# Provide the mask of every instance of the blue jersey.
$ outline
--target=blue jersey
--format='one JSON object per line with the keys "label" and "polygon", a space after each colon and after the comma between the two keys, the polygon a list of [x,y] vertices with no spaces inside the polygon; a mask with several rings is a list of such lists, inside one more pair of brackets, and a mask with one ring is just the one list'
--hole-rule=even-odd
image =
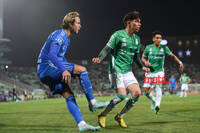
{"label": "blue jersey", "polygon": [[169,80],[172,88],[175,88],[176,86],[176,79],[174,78],[170,78]]}
{"label": "blue jersey", "polygon": [[38,74],[39,74],[46,70],[44,69],[48,66],[50,66],[58,69],[63,72],[64,70],[65,72],[66,68],[64,65],[68,62],[67,61],[65,57],[66,52],[67,48],[68,47],[70,43],[70,39],[68,38],[66,33],[65,33],[64,29],[59,29],[61,30],[57,30],[50,34],[43,47],[41,51],[40,50],[40,55],[39,55],[37,63],[38,63]]}

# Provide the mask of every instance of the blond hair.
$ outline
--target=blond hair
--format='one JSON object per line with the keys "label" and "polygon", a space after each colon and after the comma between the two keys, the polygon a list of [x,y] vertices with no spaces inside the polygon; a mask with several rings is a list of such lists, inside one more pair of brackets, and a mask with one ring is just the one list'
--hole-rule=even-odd
{"label": "blond hair", "polygon": [[75,11],[76,12],[69,12],[68,15],[67,13],[63,19],[61,26],[61,28],[66,29],[70,28],[69,27],[69,24],[73,24],[75,20],[76,17],[79,17],[79,13]]}

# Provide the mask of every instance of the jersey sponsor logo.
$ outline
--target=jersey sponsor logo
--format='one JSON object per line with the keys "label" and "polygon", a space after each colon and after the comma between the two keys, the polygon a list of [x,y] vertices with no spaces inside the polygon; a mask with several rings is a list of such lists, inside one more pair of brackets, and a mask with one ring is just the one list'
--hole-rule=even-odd
{"label": "jersey sponsor logo", "polygon": [[148,56],[149,59],[162,59],[164,57],[154,56]]}
{"label": "jersey sponsor logo", "polygon": [[166,77],[161,77],[160,75],[153,77],[145,77],[148,76],[149,73],[148,72],[144,78],[144,83],[153,84],[170,84],[170,80],[169,82]]}
{"label": "jersey sponsor logo", "polygon": [[122,54],[135,55],[135,53],[128,52],[124,50],[120,49],[122,50],[120,50]]}

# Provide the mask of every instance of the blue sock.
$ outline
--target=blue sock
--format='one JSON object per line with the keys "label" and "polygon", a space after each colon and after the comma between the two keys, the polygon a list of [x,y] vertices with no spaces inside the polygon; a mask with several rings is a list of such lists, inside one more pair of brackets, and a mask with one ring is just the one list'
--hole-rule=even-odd
{"label": "blue sock", "polygon": [[86,96],[88,101],[89,101],[93,99],[94,99],[92,87],[88,74],[88,73],[86,70],[80,73],[80,80],[81,86]]}
{"label": "blue sock", "polygon": [[75,120],[77,124],[82,121],[83,121],[83,119],[79,108],[76,103],[75,98],[74,96],[69,96],[71,97],[66,98],[66,101],[69,112],[71,113]]}

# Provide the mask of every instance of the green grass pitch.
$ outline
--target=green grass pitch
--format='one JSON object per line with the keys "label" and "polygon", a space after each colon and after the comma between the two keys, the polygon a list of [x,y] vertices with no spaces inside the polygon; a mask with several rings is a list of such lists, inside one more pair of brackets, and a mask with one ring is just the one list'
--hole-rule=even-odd
{"label": "green grass pitch", "polygon": [[[114,116],[118,113],[125,103],[125,101],[121,103],[107,116],[106,127],[105,129],[102,129],[98,132],[105,133],[169,133],[200,133],[200,95],[190,95],[185,98],[180,98],[174,95],[172,96],[163,96],[161,105],[161,109],[158,115],[154,114],[156,113],[150,109],[150,102],[145,96],[141,96],[135,107],[130,110],[124,117],[128,128],[120,128],[114,120]],[[0,103],[0,133],[74,133],[79,132],[77,128],[76,124],[72,117],[69,113],[66,106],[65,100],[60,98],[61,99],[53,99],[33,101],[18,102]],[[84,120],[90,124],[97,125],[97,116],[103,109],[97,111],[93,113],[89,111],[87,102],[85,97],[83,98],[77,98],[77,102],[79,106],[83,116]],[[100,101],[110,100],[113,97],[96,97]]]}

